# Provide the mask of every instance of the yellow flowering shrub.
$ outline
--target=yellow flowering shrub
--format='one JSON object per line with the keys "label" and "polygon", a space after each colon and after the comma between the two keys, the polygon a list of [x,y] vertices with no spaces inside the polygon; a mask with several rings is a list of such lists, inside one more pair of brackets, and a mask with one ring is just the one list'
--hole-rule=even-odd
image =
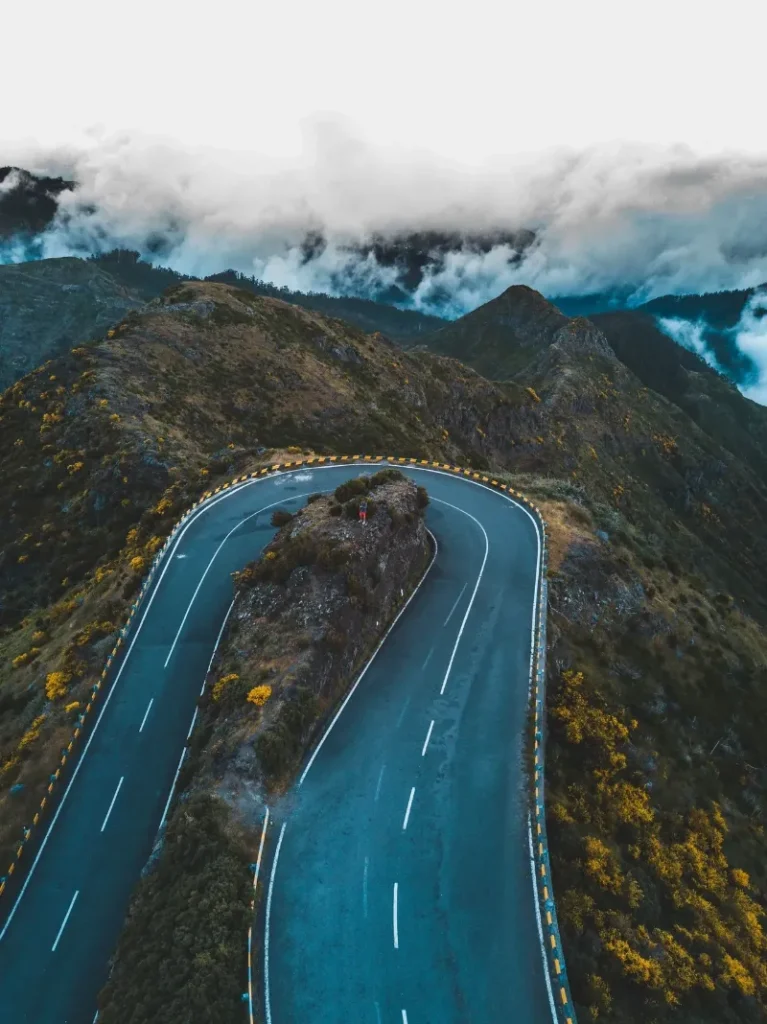
{"label": "yellow flowering shrub", "polygon": [[152,511],[158,515],[163,515],[172,508],[173,503],[171,499],[166,496],[160,499],[160,500],[155,506]]}
{"label": "yellow flowering shrub", "polygon": [[220,699],[226,687],[231,683],[239,679],[239,675],[236,673],[230,673],[217,680],[212,689],[212,699],[214,702]]}
{"label": "yellow flowering shrub", "polygon": [[269,699],[272,693],[272,687],[267,684],[262,684],[251,689],[247,695],[247,701],[257,706],[263,706]]}
{"label": "yellow flowering shrub", "polygon": [[63,697],[67,691],[67,686],[71,679],[71,675],[63,671],[55,671],[48,674],[46,678],[45,691],[47,699],[54,700]]}

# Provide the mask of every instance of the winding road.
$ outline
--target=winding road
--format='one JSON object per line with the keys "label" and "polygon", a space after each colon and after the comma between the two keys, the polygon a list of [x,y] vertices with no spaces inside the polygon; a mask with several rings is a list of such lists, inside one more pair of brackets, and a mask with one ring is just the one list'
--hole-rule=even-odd
{"label": "winding road", "polygon": [[[349,697],[291,792],[270,812],[270,855],[262,870],[267,893],[263,914],[266,1024],[550,1024],[554,1013],[545,972],[528,830],[528,785],[523,769],[540,546],[539,530],[530,512],[501,493],[457,477],[423,468],[401,467],[430,493],[427,522],[438,542],[438,553],[421,586]],[[362,469],[347,464],[305,468],[242,483],[201,506],[176,534],[137,615],[122,662],[62,802],[0,935],[0,1023],[91,1024],[127,905],[167,807],[200,692],[232,597],[230,573],[255,557],[275,532],[269,522],[274,506],[300,507],[310,493],[330,490]]]}

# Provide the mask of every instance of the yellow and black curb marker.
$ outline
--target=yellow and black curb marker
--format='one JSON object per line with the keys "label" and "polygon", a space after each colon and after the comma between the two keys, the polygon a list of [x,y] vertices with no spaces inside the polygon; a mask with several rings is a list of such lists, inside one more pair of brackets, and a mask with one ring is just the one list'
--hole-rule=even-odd
{"label": "yellow and black curb marker", "polygon": [[396,465],[424,467],[467,478],[505,493],[526,506],[535,514],[542,534],[542,559],[538,600],[535,663],[534,766],[534,857],[537,875],[536,888],[545,920],[544,933],[549,942],[544,942],[559,1016],[564,1024],[577,1024],[567,979],[551,884],[543,795],[544,734],[545,709],[544,700],[546,635],[546,573],[547,561],[545,524],[541,511],[531,500],[511,487],[476,471],[432,460],[378,455],[344,455],[340,456],[318,456],[275,464],[235,478],[206,492],[184,512],[172,529],[154,560],[102,670],[100,677],[92,687],[89,701],[79,716],[68,745],[62,749],[59,764],[49,781],[30,826],[26,826],[6,876],[0,878],[0,897],[5,890],[30,841],[57,789],[64,767],[71,760],[84,727],[109,676],[110,671],[167,548],[186,521],[199,507],[215,496],[237,485],[275,472],[331,463],[387,463]]}

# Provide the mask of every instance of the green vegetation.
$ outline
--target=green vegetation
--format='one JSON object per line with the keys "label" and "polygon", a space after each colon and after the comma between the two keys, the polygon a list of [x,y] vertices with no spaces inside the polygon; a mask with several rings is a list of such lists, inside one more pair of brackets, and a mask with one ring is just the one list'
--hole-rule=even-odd
{"label": "green vegetation", "polygon": [[[263,560],[248,567],[235,577],[237,608],[221,646],[213,680],[201,701],[199,722],[191,737],[190,754],[179,780],[181,794],[170,816],[166,836],[147,873],[138,886],[116,954],[116,966],[100,1000],[102,1021],[132,1024],[236,1021],[243,1011],[238,999],[243,990],[247,930],[252,920],[250,863],[256,860],[264,793],[283,790],[320,728],[371,651],[402,599],[400,592],[413,586],[423,570],[429,552],[423,525],[417,513],[415,486],[396,475],[378,480],[380,512],[377,523],[348,541],[348,526],[328,516],[329,497],[310,503],[288,521],[267,548]],[[258,586],[262,567],[280,563],[293,548],[312,553],[312,574],[281,574],[278,582],[268,573],[269,587]],[[391,543],[391,531],[398,531],[397,556],[389,559],[387,578],[371,573]],[[357,598],[362,588],[376,589],[375,612]],[[394,522],[393,511],[410,510],[415,518],[405,527]],[[299,603],[303,609],[300,628],[292,612]],[[318,563],[324,552],[331,559],[327,565]]]}
{"label": "green vegetation", "polygon": [[671,542],[641,523],[637,510],[617,513],[583,495],[568,505],[550,484],[542,501],[551,532],[547,810],[553,877],[567,963],[579,1019],[624,1024],[644,1019],[664,1024],[757,1024],[767,1015],[767,930],[764,837],[767,791],[760,724],[767,714],[764,634],[743,606],[705,581],[716,571],[716,556],[698,547],[695,574],[681,568],[689,556],[681,536]]}
{"label": "green vegetation", "polygon": [[246,986],[246,934],[251,921],[252,884],[248,865],[254,858],[256,847],[225,805],[209,795],[197,794],[179,804],[169,819],[161,850],[148,874],[139,882],[120,942],[114,971],[99,998],[100,1020],[107,1024],[178,1024],[183,1021],[216,1024],[239,1020],[242,1015],[241,993]]}
{"label": "green vegetation", "polygon": [[[182,509],[227,478],[310,451],[322,454],[387,453],[468,465],[505,480],[541,503],[550,531],[548,802],[553,874],[571,983],[582,1021],[700,1024],[756,1024],[765,1020],[765,773],[760,726],[767,718],[767,642],[767,412],[657,337],[647,366],[628,351],[647,337],[641,322],[604,321],[608,338],[586,320],[567,320],[530,289],[512,290],[468,317],[435,345],[477,363],[486,344],[487,372],[507,379],[494,384],[455,360],[427,352],[406,352],[331,318],[219,284],[183,281],[167,296],[113,324],[106,340],[80,345],[23,377],[0,397],[0,858],[8,858],[23,824],[31,819],[45,781],[149,565]],[[280,618],[277,630],[258,632],[263,608],[254,606],[243,648],[258,655],[223,660],[192,740],[192,763],[214,777],[210,744],[241,744],[272,786],[285,781],[366,648],[349,652],[348,641],[380,596],[377,560],[357,566],[346,544],[361,500],[368,500],[368,537],[417,525],[429,496],[412,492],[413,505],[386,508],[387,490],[402,474],[386,469],[351,482],[330,498],[312,497],[300,517],[322,517],[325,531],[303,537],[293,516],[257,562],[235,576],[238,601],[282,600],[304,581],[320,579],[350,619],[331,618],[313,630]],[[210,836],[230,832],[213,814]],[[166,941],[170,916],[156,926]]]}
{"label": "green vegetation", "polygon": [[292,520],[293,516],[290,512],[285,509],[278,508],[272,513],[271,520],[272,526],[279,528],[283,527]]}

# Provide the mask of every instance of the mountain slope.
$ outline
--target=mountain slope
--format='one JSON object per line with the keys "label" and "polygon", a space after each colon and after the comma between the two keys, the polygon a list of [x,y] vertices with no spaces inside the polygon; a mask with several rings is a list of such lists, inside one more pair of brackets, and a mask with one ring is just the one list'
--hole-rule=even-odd
{"label": "mountain slope", "polygon": [[[110,337],[61,356],[17,382],[0,401],[0,610],[5,631],[0,640],[0,858],[12,849],[82,696],[87,693],[146,565],[179,511],[207,485],[254,467],[277,446],[341,453],[387,452],[483,467],[535,496],[548,522],[550,545],[548,797],[553,876],[574,997],[582,1020],[671,1024],[755,1024],[767,1020],[764,829],[767,825],[767,785],[761,724],[767,717],[767,494],[760,437],[758,407],[688,366],[666,396],[651,388],[623,361],[593,322],[568,319],[529,289],[512,289],[459,324],[444,347],[479,360],[482,337],[489,339],[492,359],[519,367],[513,380],[495,384],[453,359],[422,351],[404,352],[388,341],[305,309],[215,283],[185,282],[126,316]],[[750,446],[724,435],[714,415],[720,401]],[[696,422],[684,407],[691,394],[714,411]]]}
{"label": "mountain slope", "polygon": [[767,409],[745,398],[730,380],[710,367],[701,357],[677,344],[658,328],[653,317],[644,312],[625,311],[592,315],[591,320],[604,334],[619,359],[634,372],[645,385],[662,394],[684,411],[699,427],[735,456],[743,458],[760,474],[767,474]]}
{"label": "mountain slope", "polygon": [[143,303],[141,296],[120,284],[93,263],[74,258],[64,258],[0,266],[0,387],[7,387],[25,373],[60,351],[106,332],[109,326]]}
{"label": "mountain slope", "polygon": [[421,340],[430,350],[460,359],[490,379],[508,379],[530,362],[541,347],[551,342],[556,331],[568,322],[568,318],[536,291],[524,285],[517,285],[509,288],[500,296]]}
{"label": "mountain slope", "polygon": [[[128,312],[157,297],[166,289],[190,279],[168,268],[156,267],[140,259],[137,251],[115,250],[86,260],[69,257],[0,265],[0,388],[7,387],[25,373],[54,355],[81,342],[100,337]],[[332,297],[327,295],[294,293],[229,271],[208,279],[238,286],[256,294],[280,298],[333,317],[339,317],[367,332],[380,331],[395,339],[415,339],[443,324],[438,318],[361,299]]]}

